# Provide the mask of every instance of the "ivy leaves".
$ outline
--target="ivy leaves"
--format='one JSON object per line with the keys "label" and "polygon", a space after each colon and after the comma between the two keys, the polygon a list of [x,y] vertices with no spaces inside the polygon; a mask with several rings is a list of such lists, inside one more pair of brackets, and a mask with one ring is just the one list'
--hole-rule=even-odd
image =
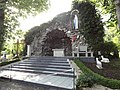
{"label": "ivy leaves", "polygon": [[89,2],[81,2],[76,4],[79,4],[77,6],[75,3],[75,7],[76,6],[78,7],[74,8],[79,10],[79,19],[81,23],[80,24],[80,32],[83,36],[84,35],[86,42],[87,44],[88,42],[89,46],[91,46],[93,50],[99,50],[102,43],[104,43],[104,38],[103,40],[104,35],[104,31],[103,24],[100,17],[99,12],[98,14],[95,8],[94,4],[93,4]]}

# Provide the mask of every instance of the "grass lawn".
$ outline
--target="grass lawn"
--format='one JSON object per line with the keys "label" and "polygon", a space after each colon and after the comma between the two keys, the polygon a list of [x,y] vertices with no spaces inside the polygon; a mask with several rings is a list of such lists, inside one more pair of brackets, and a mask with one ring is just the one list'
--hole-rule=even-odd
{"label": "grass lawn", "polygon": [[91,63],[83,62],[85,66],[86,66],[94,72],[99,74],[105,77],[113,79],[117,79],[120,80],[120,59],[118,60],[113,60],[109,62],[111,63],[102,63],[103,65],[103,69],[101,69],[101,70],[96,67],[96,63]]}

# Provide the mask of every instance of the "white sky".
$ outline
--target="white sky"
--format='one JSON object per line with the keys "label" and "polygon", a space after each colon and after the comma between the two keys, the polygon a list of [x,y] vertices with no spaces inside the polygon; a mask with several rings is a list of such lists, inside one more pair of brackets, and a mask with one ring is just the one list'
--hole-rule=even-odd
{"label": "white sky", "polygon": [[48,11],[43,12],[38,15],[34,17],[30,16],[27,17],[27,19],[22,20],[24,19],[19,19],[20,25],[20,29],[24,30],[28,30],[33,27],[35,26],[39,26],[41,24],[50,20],[58,14],[63,13],[61,12],[66,12],[71,10],[71,6],[73,5],[71,5],[73,0],[50,0],[51,6]]}

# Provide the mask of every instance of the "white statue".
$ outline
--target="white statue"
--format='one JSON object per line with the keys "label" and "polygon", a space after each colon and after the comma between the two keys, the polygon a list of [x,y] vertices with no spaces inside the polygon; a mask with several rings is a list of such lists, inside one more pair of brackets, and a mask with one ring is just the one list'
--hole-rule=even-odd
{"label": "white statue", "polygon": [[78,29],[78,19],[77,15],[75,15],[74,20],[74,24],[75,30]]}
{"label": "white statue", "polygon": [[6,51],[2,51],[3,57],[2,55],[3,59],[6,59]]}
{"label": "white statue", "polygon": [[108,63],[110,62],[108,58],[104,58],[103,56],[100,57],[102,58],[101,62]]}
{"label": "white statue", "polygon": [[96,65],[97,63],[96,67],[99,69],[100,69],[104,68],[102,66],[102,64],[98,59],[97,57],[96,60]]}

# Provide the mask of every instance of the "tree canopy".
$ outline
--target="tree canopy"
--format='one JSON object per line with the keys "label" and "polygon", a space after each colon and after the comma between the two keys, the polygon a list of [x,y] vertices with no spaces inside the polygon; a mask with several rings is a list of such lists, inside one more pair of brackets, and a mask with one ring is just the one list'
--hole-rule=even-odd
{"label": "tree canopy", "polygon": [[[117,51],[118,47],[117,48],[114,42],[113,44],[113,41],[118,40],[118,36],[113,39],[108,41],[109,38],[104,39],[105,33],[104,35],[105,30],[106,29],[102,27],[105,25],[110,28],[110,27],[114,27],[116,23],[116,20],[113,18],[109,18],[109,20],[108,21],[103,23],[102,20],[101,15],[108,14],[108,13],[109,12],[104,10],[106,9],[102,8],[102,5],[97,7],[95,7],[101,3],[96,1],[98,0],[87,0],[85,1],[80,2],[78,1],[74,1],[73,4],[73,9],[75,9],[79,10],[79,13],[78,17],[80,22],[79,25],[79,29],[80,33],[84,36],[86,42],[93,50],[95,55],[96,54],[97,56],[97,51],[101,51],[104,55],[110,56],[110,53],[113,52],[114,52],[113,56],[118,57],[118,55]],[[90,2],[93,1],[95,2]],[[97,4],[94,3],[96,2]],[[113,21],[111,20],[114,19]],[[115,16],[114,14],[113,16]],[[117,46],[119,46],[118,44]],[[112,49],[109,49],[110,48]]]}
{"label": "tree canopy", "polygon": [[7,27],[8,30],[6,31],[10,31],[14,30],[17,25],[19,25],[19,22],[17,21],[18,19],[18,17],[24,17],[24,18],[28,16],[29,15],[35,15],[47,9],[48,9],[49,4],[48,0],[7,0],[6,3],[5,12],[4,10],[5,14],[5,22],[4,22]]}
{"label": "tree canopy", "polygon": [[93,4],[89,2],[82,2],[78,3],[80,2],[75,2],[73,8],[79,10],[79,17],[78,15],[80,23],[79,27],[81,29],[79,30],[80,32],[85,38],[86,43],[91,47],[92,47],[93,50],[98,50],[102,49],[100,48],[101,44],[105,43],[104,42],[104,38],[103,40],[104,35],[104,31],[103,24],[101,20],[101,18],[99,14],[96,10],[94,4]]}
{"label": "tree canopy", "polygon": [[24,18],[28,16],[29,15],[36,15],[41,12],[48,9],[49,5],[49,0],[0,0],[0,27],[1,25],[0,30],[0,51],[2,48],[3,44],[5,40],[5,38],[9,38],[11,37],[11,33],[13,33],[16,28],[16,26],[20,25],[19,24],[18,19],[20,17],[24,17]]}

